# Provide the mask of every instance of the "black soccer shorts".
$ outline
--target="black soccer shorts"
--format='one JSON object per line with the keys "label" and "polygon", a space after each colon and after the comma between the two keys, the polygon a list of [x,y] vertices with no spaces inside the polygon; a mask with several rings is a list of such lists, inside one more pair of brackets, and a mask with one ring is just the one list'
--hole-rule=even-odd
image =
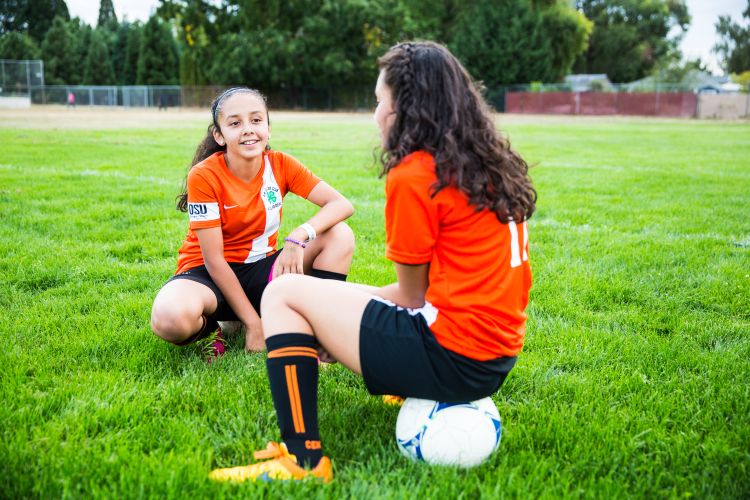
{"label": "black soccer shorts", "polygon": [[[234,271],[246,295],[256,311],[260,316],[260,305],[262,295],[266,287],[271,280],[271,275],[274,263],[280,252],[279,251],[259,261],[251,263],[229,263],[230,268]],[[187,270],[182,273],[172,276],[167,282],[178,279],[186,279],[198,282],[210,288],[217,297],[217,309],[213,315],[214,319],[221,321],[237,321],[238,319],[236,315],[218,287],[211,277],[204,265]]]}
{"label": "black soccer shorts", "polygon": [[444,348],[437,341],[421,314],[411,314],[408,310],[374,299],[369,302],[364,311],[360,327],[360,359],[363,377],[368,390],[372,395],[386,394],[427,399],[445,402],[461,402],[472,401],[490,396],[498,390],[515,364],[516,357],[504,357],[483,361],[474,360]]}

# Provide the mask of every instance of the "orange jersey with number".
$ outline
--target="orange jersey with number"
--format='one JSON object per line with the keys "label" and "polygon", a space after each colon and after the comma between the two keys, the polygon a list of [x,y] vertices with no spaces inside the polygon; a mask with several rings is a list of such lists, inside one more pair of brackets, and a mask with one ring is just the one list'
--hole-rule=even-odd
{"label": "orange jersey with number", "polygon": [[195,230],[204,228],[221,227],[224,247],[224,256],[227,262],[249,263],[258,261],[275,251],[282,212],[282,199],[289,191],[305,199],[321,180],[292,156],[276,151],[263,152],[263,162],[260,172],[251,182],[247,183],[234,176],[228,169],[222,152],[216,153],[193,167],[189,172],[187,180],[189,227],[188,233],[180,249],[176,274],[204,264],[203,258]]}
{"label": "orange jersey with number", "polygon": [[478,211],[468,203],[468,198],[454,187],[447,187],[431,198],[432,187],[437,181],[433,156],[424,152],[414,152],[386,174],[386,256],[392,261],[403,264],[429,264],[429,280],[425,306],[412,312],[422,314],[439,343],[447,349],[476,360],[487,360],[504,356],[514,356],[521,350],[525,333],[526,309],[531,285],[531,271],[528,259],[528,232],[526,222],[502,224],[490,210]]}

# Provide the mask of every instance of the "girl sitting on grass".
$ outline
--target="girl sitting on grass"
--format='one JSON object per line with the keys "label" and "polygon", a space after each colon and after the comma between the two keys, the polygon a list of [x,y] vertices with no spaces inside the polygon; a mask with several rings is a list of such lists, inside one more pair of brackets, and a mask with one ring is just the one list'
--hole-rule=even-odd
{"label": "girl sitting on grass", "polygon": [[477,400],[497,392],[512,368],[523,343],[531,274],[529,263],[527,221],[535,209],[536,193],[527,174],[528,166],[497,131],[489,110],[467,71],[445,47],[429,42],[398,44],[379,60],[380,73],[375,90],[378,103],[374,118],[381,130],[386,197],[385,212],[386,256],[395,263],[397,282],[381,288],[313,279],[297,275],[284,276],[269,285],[262,301],[262,322],[268,352],[267,371],[283,444],[271,443],[255,457],[271,459],[257,464],[212,471],[210,478],[218,480],[319,478],[327,482],[332,479],[331,464],[323,454],[317,418],[318,345],[349,369],[363,376],[368,392],[452,402]]}
{"label": "girl sitting on grass", "polygon": [[[245,348],[249,351],[264,350],[264,337],[259,316],[261,295],[272,279],[285,274],[301,274],[344,281],[349,270],[354,248],[353,233],[343,221],[353,213],[352,205],[347,199],[288,154],[271,150],[268,144],[271,130],[265,99],[258,91],[243,87],[228,89],[216,98],[211,107],[212,123],[205,138],[198,147],[186,180],[184,192],[178,197],[177,208],[190,216],[188,233],[179,251],[177,270],[157,294],[152,307],[151,326],[156,335],[177,345],[186,345],[208,337],[209,360],[224,353],[224,343],[216,320],[239,321],[245,326]],[[282,199],[290,191],[322,208],[305,223],[290,232],[281,251],[276,248],[282,212]]]}

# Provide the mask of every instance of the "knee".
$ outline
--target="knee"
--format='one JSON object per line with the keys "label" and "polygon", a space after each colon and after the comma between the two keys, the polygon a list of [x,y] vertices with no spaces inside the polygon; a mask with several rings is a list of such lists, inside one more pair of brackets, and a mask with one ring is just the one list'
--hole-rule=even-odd
{"label": "knee", "polygon": [[285,274],[275,278],[266,286],[261,299],[261,317],[272,314],[281,307],[288,305],[287,302],[292,295],[294,290],[302,286],[303,275],[291,274]]}
{"label": "knee", "polygon": [[155,306],[152,310],[150,325],[155,335],[169,342],[175,343],[184,340],[187,336],[191,334],[189,322],[185,315],[176,310],[161,308]]}
{"label": "knee", "polygon": [[332,246],[343,254],[352,255],[354,251],[355,243],[355,238],[352,229],[344,222],[339,222],[333,226],[326,232]]}

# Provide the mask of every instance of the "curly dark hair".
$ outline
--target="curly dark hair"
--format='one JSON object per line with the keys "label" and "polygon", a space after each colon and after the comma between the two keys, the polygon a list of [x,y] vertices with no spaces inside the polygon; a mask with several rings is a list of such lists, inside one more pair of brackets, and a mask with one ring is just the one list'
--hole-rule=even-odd
{"label": "curly dark hair", "polygon": [[[226,151],[226,145],[219,145],[214,138],[213,133],[216,130],[220,130],[218,123],[218,117],[221,112],[221,105],[231,96],[238,93],[248,93],[261,99],[265,105],[267,99],[260,91],[246,87],[234,87],[224,91],[215,98],[211,105],[212,122],[208,127],[207,134],[198,146],[195,153],[192,161],[188,169],[188,173],[194,166],[215,153],[221,151]],[[176,198],[176,207],[178,211],[187,212],[187,174],[180,193]],[[266,151],[271,148],[266,144]],[[268,111],[266,106],[266,112],[268,118]],[[268,119],[270,125],[270,116]]]}
{"label": "curly dark hair", "polygon": [[489,108],[483,98],[477,85],[463,66],[447,48],[434,42],[404,42],[396,45],[377,61],[384,74],[384,82],[391,91],[395,120],[388,133],[381,157],[382,168],[381,175],[385,175],[406,156],[418,150],[426,151],[434,157],[437,181],[433,187],[432,197],[449,185],[466,194],[470,202],[477,210],[488,209],[494,212],[502,223],[527,220],[534,213],[537,194],[528,175],[528,165],[521,156],[511,149],[509,141],[497,131]]}

